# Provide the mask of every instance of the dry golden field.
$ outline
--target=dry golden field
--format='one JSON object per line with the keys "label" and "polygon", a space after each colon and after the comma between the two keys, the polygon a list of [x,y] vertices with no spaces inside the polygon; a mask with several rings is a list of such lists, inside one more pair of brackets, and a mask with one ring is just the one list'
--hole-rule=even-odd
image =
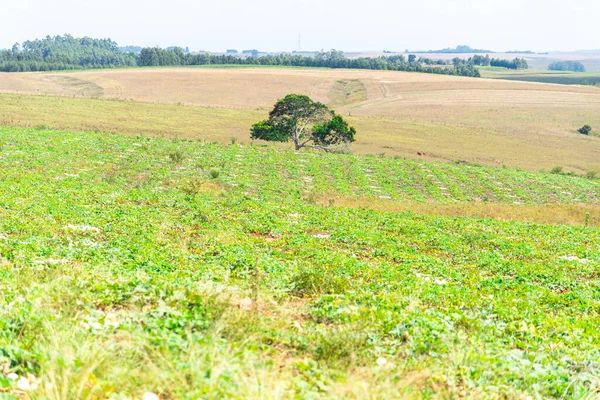
{"label": "dry golden field", "polygon": [[[385,71],[280,68],[150,68],[143,69],[87,71],[83,72],[0,74],[0,92],[16,94],[59,95],[63,98],[36,96],[2,96],[0,123],[22,126],[47,125],[58,128],[83,129],[228,141],[232,136],[247,142],[250,123],[264,117],[274,101],[289,93],[303,93],[330,105],[349,118],[359,131],[358,142],[353,146],[356,153],[382,153],[412,158],[421,157],[442,161],[465,160],[489,165],[544,169],[560,166],[579,173],[600,168],[600,138],[579,136],[575,130],[585,124],[600,128],[600,89],[593,87],[559,85]],[[80,99],[80,97],[128,100],[119,102]]]}

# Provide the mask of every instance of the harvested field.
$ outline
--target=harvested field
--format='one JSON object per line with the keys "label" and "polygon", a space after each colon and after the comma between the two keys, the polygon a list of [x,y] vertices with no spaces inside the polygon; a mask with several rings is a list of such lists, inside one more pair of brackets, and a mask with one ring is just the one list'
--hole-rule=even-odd
{"label": "harvested field", "polygon": [[[505,165],[535,170],[562,166],[565,170],[583,173],[600,168],[600,140],[596,137],[584,137],[575,131],[584,124],[600,127],[600,91],[597,87],[574,86],[384,71],[278,68],[140,68],[134,69],[55,73],[32,73],[0,74],[0,91],[12,93],[56,95],[75,99],[48,97],[4,97],[0,109],[0,122],[6,125],[25,126],[47,125],[51,127],[191,138],[228,142],[231,137],[247,141],[250,123],[264,117],[274,102],[288,93],[302,93],[331,106],[351,120],[359,130],[358,142],[354,146],[355,152],[447,161],[461,160],[495,166]],[[88,97],[127,100],[122,102],[83,100]]]}

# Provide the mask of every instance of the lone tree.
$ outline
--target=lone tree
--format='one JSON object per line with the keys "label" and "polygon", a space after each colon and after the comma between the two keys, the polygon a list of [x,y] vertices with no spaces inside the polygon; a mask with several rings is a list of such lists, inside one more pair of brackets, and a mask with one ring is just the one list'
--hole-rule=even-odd
{"label": "lone tree", "polygon": [[337,114],[322,103],[315,102],[305,95],[290,94],[276,103],[267,120],[261,121],[253,125],[251,129],[251,138],[260,140],[284,142],[293,141],[296,151],[306,147],[319,149],[330,152],[335,150],[332,146],[343,144],[348,145],[355,140],[356,130],[343,119],[341,115]]}
{"label": "lone tree", "polygon": [[578,132],[581,134],[585,135],[589,135],[589,134],[592,130],[591,126],[587,125],[584,125],[582,128],[578,129]]}

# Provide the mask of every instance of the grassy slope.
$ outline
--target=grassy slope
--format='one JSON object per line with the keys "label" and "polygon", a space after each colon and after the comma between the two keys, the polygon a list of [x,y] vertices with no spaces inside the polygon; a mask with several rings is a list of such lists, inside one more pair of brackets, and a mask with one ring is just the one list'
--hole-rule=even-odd
{"label": "grassy slope", "polygon": [[[360,154],[385,154],[413,158],[425,153],[428,159],[447,161],[463,160],[486,165],[524,168],[532,170],[549,169],[558,166],[581,173],[600,169],[600,140],[596,137],[582,137],[576,130],[585,124],[593,126],[593,136],[600,125],[600,89],[575,85],[555,85],[492,79],[480,79],[388,71],[264,68],[225,69],[201,68],[143,68],[69,73],[31,73],[1,74],[0,91],[81,97],[117,98],[125,101],[121,104],[73,99],[0,97],[0,123],[4,125],[34,126],[41,124],[63,129],[115,131],[131,134],[150,134],[174,137],[201,138],[227,143],[232,135],[242,142],[247,142],[249,125],[264,116],[276,100],[289,93],[303,93],[332,106],[356,125],[360,134],[353,150]],[[185,104],[184,109],[175,109],[175,104]]]}
{"label": "grassy slope", "polygon": [[[1,128],[0,133],[0,282],[0,390],[17,394],[14,384],[1,376],[14,372],[40,384],[31,396],[49,398],[138,397],[145,391],[155,391],[165,398],[232,398],[454,396],[498,398],[525,395],[579,397],[598,391],[600,279],[600,229],[379,212],[364,209],[324,208],[311,203],[312,197],[324,193],[382,196],[447,203],[486,195],[499,202],[598,201],[598,182],[564,176],[467,166],[430,164],[377,158],[284,152],[262,147],[233,146],[121,136]],[[247,306],[254,292],[259,301]]]}
{"label": "grassy slope", "polygon": [[[600,161],[597,156],[600,149],[600,140],[574,133],[570,136],[545,135],[503,132],[473,127],[409,121],[376,117],[348,117],[358,130],[358,141],[353,146],[353,151],[359,154],[374,154],[385,153],[389,156],[396,155],[409,158],[423,158],[417,153],[426,153],[425,159],[445,161],[464,160],[485,165],[517,167],[533,170],[558,166],[581,173],[600,169]],[[126,133],[132,135],[145,135],[227,142],[234,136],[240,142],[247,143],[251,124],[266,117],[266,110],[230,109],[168,105],[123,101],[42,96],[25,96],[0,94],[0,125],[34,127],[38,125],[46,125],[54,128]],[[477,115],[480,121],[493,117],[495,110],[489,110]]]}

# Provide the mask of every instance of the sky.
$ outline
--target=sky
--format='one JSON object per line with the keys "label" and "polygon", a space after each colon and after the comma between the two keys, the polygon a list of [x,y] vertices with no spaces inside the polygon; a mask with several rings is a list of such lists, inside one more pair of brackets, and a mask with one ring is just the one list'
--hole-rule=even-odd
{"label": "sky", "polygon": [[193,50],[223,51],[227,49],[258,49],[262,51],[297,51],[300,34],[302,50],[336,49],[346,51],[393,51],[439,49],[462,44],[495,51],[518,50],[546,51],[561,50],[600,49],[600,24],[596,21],[600,11],[600,1],[595,0],[358,0],[70,0],[0,0],[0,48],[10,48],[15,42],[67,33],[77,37],[111,38],[121,45],[157,46],[164,47],[176,45]]}

